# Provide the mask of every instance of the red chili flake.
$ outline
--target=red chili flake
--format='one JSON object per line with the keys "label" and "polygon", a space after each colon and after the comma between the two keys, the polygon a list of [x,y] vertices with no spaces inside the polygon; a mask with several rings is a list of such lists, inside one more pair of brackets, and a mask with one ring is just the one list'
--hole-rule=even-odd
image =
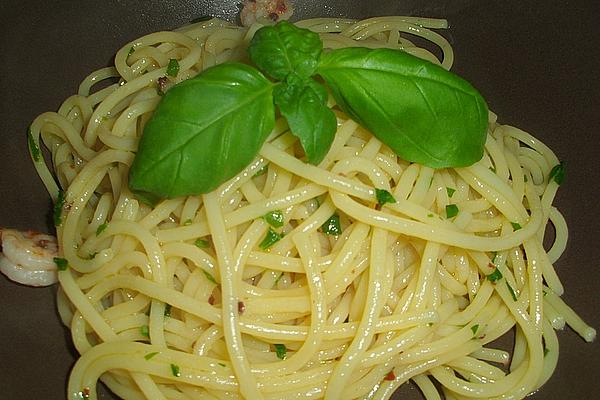
{"label": "red chili flake", "polygon": [[214,305],[215,301],[215,299],[213,295],[211,294],[208,299],[208,303],[211,305]]}
{"label": "red chili flake", "polygon": [[158,91],[159,95],[164,95],[164,94],[166,90],[166,86],[168,79],[166,76],[164,76],[157,79]]}
{"label": "red chili flake", "polygon": [[279,15],[277,13],[273,12],[274,13],[269,13],[268,17],[273,21],[277,21],[279,17]]}
{"label": "red chili flake", "polygon": [[240,315],[244,313],[245,309],[245,305],[244,302],[240,301],[238,301],[238,312]]}
{"label": "red chili flake", "polygon": [[384,378],[384,380],[388,381],[392,381],[396,379],[396,377],[392,369]]}
{"label": "red chili flake", "polygon": [[285,13],[287,10],[287,6],[286,6],[284,1],[282,0],[278,0],[276,6],[276,12],[280,14]]}

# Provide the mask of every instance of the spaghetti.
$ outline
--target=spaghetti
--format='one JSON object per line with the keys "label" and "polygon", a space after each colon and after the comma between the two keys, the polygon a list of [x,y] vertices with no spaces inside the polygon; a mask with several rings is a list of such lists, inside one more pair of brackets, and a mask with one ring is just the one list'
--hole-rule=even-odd
{"label": "spaghetti", "polygon": [[[548,147],[524,131],[498,123],[491,112],[484,158],[472,167],[436,170],[404,161],[330,102],[339,123],[329,155],[316,167],[303,163],[301,146],[281,119],[257,157],[244,171],[209,194],[166,200],[153,207],[138,202],[127,188],[127,176],[142,129],[160,100],[160,91],[217,63],[246,59],[246,48],[258,25],[245,29],[214,18],[170,32],[151,33],[128,44],[116,53],[115,66],[96,71],[84,80],[77,94],[66,100],[57,113],[43,113],[31,125],[31,141],[36,147],[41,138],[52,154],[53,174],[39,156],[34,164],[55,202],[65,192],[58,232],[60,255],[68,261],[68,268],[59,272],[59,312],[80,355],[68,383],[69,399],[95,398],[98,379],[119,396],[128,399],[207,399],[389,398],[399,386],[411,379],[429,399],[440,399],[436,381],[447,399],[488,398],[523,398],[548,380],[558,361],[558,345],[555,330],[567,323],[588,342],[596,335],[560,298],[563,289],[552,265],[565,247],[568,228],[552,202],[559,185],[554,177],[558,160]],[[398,48],[450,68],[454,53],[443,37],[430,29],[446,27],[445,21],[410,17],[379,17],[362,21],[314,18],[296,24],[320,33],[326,49],[349,46]],[[491,343],[515,327],[516,341],[512,355]],[[439,61],[432,51],[412,44],[405,32],[429,40],[442,51]],[[554,243],[548,251],[542,246],[548,221],[557,229]],[[170,59],[178,60],[179,73],[164,80]],[[377,191],[391,195],[392,202],[377,203]]]}

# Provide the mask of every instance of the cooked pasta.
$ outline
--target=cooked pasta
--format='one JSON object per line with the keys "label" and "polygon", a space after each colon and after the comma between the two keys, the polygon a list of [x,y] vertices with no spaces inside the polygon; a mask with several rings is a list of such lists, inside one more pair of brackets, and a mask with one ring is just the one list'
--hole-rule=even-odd
{"label": "cooked pasta", "polygon": [[[128,172],[144,127],[161,98],[159,92],[220,62],[246,60],[246,47],[259,25],[242,28],[214,18],[173,31],[152,33],[125,45],[115,56],[115,66],[95,71],[82,82],[78,93],[65,101],[58,111],[41,114],[30,126],[33,146],[42,141],[51,153],[51,171],[39,157],[34,164],[54,200],[62,206],[62,220],[57,229],[60,257],[66,259],[69,267],[59,272],[58,310],[80,355],[68,383],[68,398],[95,398],[98,379],[125,399],[198,399],[389,398],[400,385],[412,380],[428,399],[440,399],[439,387],[446,399],[518,399],[534,391],[549,378],[558,361],[558,343],[554,330],[568,324],[588,342],[596,335],[559,297],[564,291],[552,265],[565,248],[567,229],[563,217],[552,204],[558,185],[550,173],[560,160],[542,142],[518,128],[500,124],[491,112],[483,159],[471,167],[435,169],[404,161],[330,102],[338,123],[334,144],[317,167],[301,161],[303,151],[283,120],[279,120],[258,157],[244,171],[208,194],[165,200],[152,207],[138,201],[127,187]],[[323,18],[301,21],[296,24],[320,33],[326,49],[349,46],[398,48],[451,69],[454,53],[445,38],[432,30],[446,27],[445,21],[410,17],[379,17],[362,21]],[[515,349],[495,348],[494,341],[514,329]],[[553,224],[557,233],[551,249],[543,248],[546,224]],[[378,205],[375,189],[387,191],[396,201]],[[178,60],[179,74],[164,80],[170,59]],[[409,40],[416,35],[433,43],[431,48],[418,47]]]}

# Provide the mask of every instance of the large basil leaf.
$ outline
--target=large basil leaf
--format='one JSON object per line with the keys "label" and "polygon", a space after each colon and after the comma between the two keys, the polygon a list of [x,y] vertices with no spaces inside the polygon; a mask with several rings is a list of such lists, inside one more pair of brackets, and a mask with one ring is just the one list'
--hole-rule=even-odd
{"label": "large basil leaf", "polygon": [[337,122],[334,112],[326,106],[328,94],[325,87],[312,79],[288,79],[288,81],[277,86],[274,91],[274,101],[281,113],[287,120],[292,133],[299,138],[309,163],[318,164],[326,155],[333,141],[337,126]]}
{"label": "large basil leaf", "polygon": [[299,28],[286,21],[282,21],[273,26],[266,26],[259,29],[255,34],[248,49],[251,61],[263,71],[277,80],[283,80],[292,72],[301,78],[307,78],[313,75],[317,67],[323,46],[318,34],[307,29]]}
{"label": "large basil leaf", "polygon": [[332,51],[323,55],[317,73],[326,81],[341,109],[366,128],[404,159],[436,168],[468,166],[481,159],[486,136],[488,116],[487,106],[483,98],[468,82],[438,66],[398,50],[386,49],[346,48]]}
{"label": "large basil leaf", "polygon": [[160,199],[208,192],[238,173],[252,161],[274,126],[274,108],[272,96],[272,84],[257,70],[244,64],[232,63],[219,65],[206,70],[194,78],[181,82],[168,90],[145,127],[129,176],[129,185],[132,191],[145,201],[154,202]]}

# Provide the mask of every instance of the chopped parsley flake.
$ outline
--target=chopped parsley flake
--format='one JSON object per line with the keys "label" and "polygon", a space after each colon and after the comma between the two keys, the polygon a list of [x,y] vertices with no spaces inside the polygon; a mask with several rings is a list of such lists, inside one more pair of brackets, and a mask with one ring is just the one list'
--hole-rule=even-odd
{"label": "chopped parsley flake", "polygon": [[340,223],[340,218],[338,214],[334,213],[322,226],[323,233],[330,235],[336,236],[341,235],[342,231]]}
{"label": "chopped parsley flake", "polygon": [[511,224],[513,228],[514,232],[515,231],[522,229],[521,225],[520,224],[515,222],[511,222]]}
{"label": "chopped parsley flake", "polygon": [[67,270],[68,266],[68,261],[64,258],[54,257],[53,260],[56,265],[58,270],[60,271],[64,271]]}
{"label": "chopped parsley flake", "polygon": [[266,164],[257,171],[254,175],[254,177],[257,177],[266,174],[268,170],[268,164]]}
{"label": "chopped parsley flake", "polygon": [[98,226],[98,227],[96,231],[96,236],[98,236],[107,228],[108,224],[108,222],[105,222]]}
{"label": "chopped parsley flake", "polygon": [[566,162],[562,161],[560,163],[554,166],[551,170],[549,175],[549,179],[550,181],[554,180],[559,185],[563,183],[565,177],[566,169]]}
{"label": "chopped parsley flake", "polygon": [[149,326],[147,325],[142,325],[140,328],[140,332],[142,336],[149,337]]}
{"label": "chopped parsley flake", "polygon": [[265,237],[259,245],[260,248],[264,250],[268,249],[270,247],[277,242],[284,236],[280,234],[269,228]]}
{"label": "chopped parsley flake", "polygon": [[283,273],[282,271],[276,279],[273,285],[274,288],[279,282],[283,276],[284,275],[284,271]]}
{"label": "chopped parsley flake", "polygon": [[218,361],[218,365],[223,366],[221,367],[226,367],[226,364],[219,362]]}
{"label": "chopped parsley flake", "polygon": [[32,157],[35,162],[39,162],[41,160],[41,156],[40,149],[38,145],[35,141],[33,137],[33,135],[30,128],[29,127],[27,132],[28,138],[28,143],[30,151]]}
{"label": "chopped parsley flake", "polygon": [[287,354],[287,349],[285,345],[283,344],[274,344],[275,349],[277,358],[281,359],[282,360],[286,358]]}
{"label": "chopped parsley flake", "polygon": [[180,368],[178,365],[174,364],[171,363],[170,365],[171,371],[173,376],[178,377],[182,376],[181,375]]}
{"label": "chopped parsley flake", "polygon": [[274,210],[267,213],[263,216],[263,219],[270,225],[275,228],[279,228],[283,227],[284,223],[284,216],[282,211],[280,210]]}
{"label": "chopped parsley flake", "polygon": [[198,239],[193,243],[199,248],[208,248],[209,246],[209,242],[206,240],[202,239]]}
{"label": "chopped parsley flake", "polygon": [[446,187],[447,195],[451,198],[456,191],[456,189],[448,187]]}
{"label": "chopped parsley flake", "polygon": [[176,77],[178,74],[180,69],[180,65],[176,59],[171,58],[169,61],[166,71],[167,75],[172,77]]}
{"label": "chopped parsley flake", "polygon": [[202,270],[202,271],[207,279],[211,282],[215,284],[218,284],[216,280],[213,275],[208,272],[204,270]]}
{"label": "chopped parsley flake", "polygon": [[473,333],[473,335],[477,335],[476,334],[479,328],[479,326],[480,325],[476,324],[472,326],[471,325],[471,329]]}
{"label": "chopped parsley flake", "polygon": [[375,188],[375,193],[376,191],[376,196],[379,206],[382,206],[387,203],[396,203],[396,200],[390,192],[384,189]]}
{"label": "chopped parsley flake", "polygon": [[502,278],[503,276],[499,269],[497,267],[492,274],[487,275],[487,279],[491,282],[495,282]]}
{"label": "chopped parsley flake", "polygon": [[517,301],[517,296],[514,290],[508,282],[507,280],[506,284],[509,291],[514,301]]}
{"label": "chopped parsley flake", "polygon": [[60,226],[62,222],[62,212],[64,207],[65,201],[65,195],[64,191],[60,190],[59,190],[58,194],[57,199],[53,207],[53,221],[55,226]]}
{"label": "chopped parsley flake", "polygon": [[149,360],[153,358],[154,357],[160,353],[158,352],[153,352],[146,354],[144,357],[145,360]]}
{"label": "chopped parsley flake", "polygon": [[458,214],[459,210],[456,204],[450,204],[445,207],[446,211],[446,217],[449,218],[455,217]]}

